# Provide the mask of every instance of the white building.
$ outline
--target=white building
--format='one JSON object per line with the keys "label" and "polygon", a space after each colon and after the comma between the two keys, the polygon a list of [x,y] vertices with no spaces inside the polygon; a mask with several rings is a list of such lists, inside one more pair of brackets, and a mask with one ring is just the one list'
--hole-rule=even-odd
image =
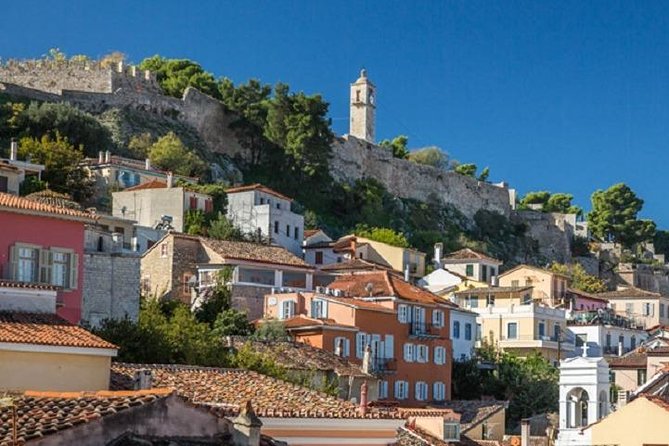
{"label": "white building", "polygon": [[561,361],[560,366],[559,395],[559,435],[555,446],[578,446],[591,444],[591,429],[583,430],[588,425],[595,422],[608,415],[610,409],[609,392],[610,388],[609,379],[609,368],[607,362],[600,356],[591,357],[586,355],[591,350],[585,347],[585,355],[578,356]]}
{"label": "white building", "polygon": [[453,354],[454,361],[464,361],[469,359],[474,356],[477,338],[477,313],[461,308],[454,307],[450,309],[450,315],[451,325],[450,329]]}
{"label": "white building", "polygon": [[568,321],[568,330],[574,334],[577,348],[585,344],[598,348],[599,354],[606,355],[620,355],[635,349],[648,339],[648,334],[644,329],[632,328],[628,321],[622,318],[605,318],[608,313],[604,309],[598,312],[586,312],[584,313],[597,315],[589,320],[581,317],[583,312],[576,312]]}
{"label": "white building", "polygon": [[283,247],[294,254],[301,257],[304,232],[304,217],[299,214],[292,212],[291,207],[292,199],[281,194],[260,184],[250,185],[232,188],[226,191],[228,197],[227,216],[230,221],[243,232],[249,234],[256,234],[268,238],[275,244]]}
{"label": "white building", "polygon": [[443,268],[439,268],[434,270],[429,274],[418,280],[418,285],[435,294],[443,296],[457,289],[460,284],[467,281],[467,278],[459,274],[455,273]]}
{"label": "white building", "polygon": [[319,228],[315,230],[304,230],[303,253],[305,261],[310,264],[318,266],[323,265],[328,265],[344,261],[344,256],[340,253],[335,252],[335,241]]}
{"label": "white building", "polygon": [[499,267],[503,262],[488,256],[480,252],[467,248],[465,248],[447,255],[439,261],[439,265],[453,272],[477,281],[493,284],[494,280],[493,278],[497,276],[499,272]]}

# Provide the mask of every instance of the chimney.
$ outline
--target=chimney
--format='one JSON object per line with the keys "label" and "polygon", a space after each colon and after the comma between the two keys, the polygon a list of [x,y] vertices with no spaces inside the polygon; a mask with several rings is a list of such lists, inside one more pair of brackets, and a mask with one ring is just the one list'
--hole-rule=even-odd
{"label": "chimney", "polygon": [[12,137],[10,144],[10,160],[15,161],[17,160],[18,152],[18,143],[16,139]]}
{"label": "chimney", "polygon": [[255,413],[250,400],[248,400],[246,404],[241,410],[239,415],[232,421],[233,425],[233,444],[236,446],[259,446],[260,442],[260,434],[262,423]]}
{"label": "chimney", "polygon": [[366,379],[362,384],[360,390],[360,406],[359,404],[360,413],[363,417],[365,416],[367,412],[368,392],[368,385]]}
{"label": "chimney", "polygon": [[362,366],[361,368],[363,373],[370,374],[372,369],[371,364],[371,346],[367,345],[365,348],[363,356]]}
{"label": "chimney", "polygon": [[530,424],[530,419],[521,419],[521,446],[530,446],[530,431],[531,433]]}
{"label": "chimney", "polygon": [[101,164],[104,162],[104,153],[103,151],[99,151],[98,156],[98,163]]}
{"label": "chimney", "polygon": [[105,152],[105,162],[107,163],[111,162],[111,153],[109,150]]}
{"label": "chimney", "polygon": [[410,282],[410,267],[408,264],[405,266],[404,273],[404,279],[406,282]]}
{"label": "chimney", "polygon": [[355,236],[351,238],[350,245],[351,253],[351,259],[355,259],[357,256],[357,240]]}
{"label": "chimney", "polygon": [[337,343],[335,347],[335,355],[339,357],[343,356],[343,339],[340,338]]}
{"label": "chimney", "polygon": [[628,397],[627,392],[621,389],[619,389],[617,395],[617,408],[618,410],[623,407],[627,404]]}
{"label": "chimney", "polygon": [[136,371],[133,382],[134,390],[147,390],[152,388],[152,371],[149,369],[141,369]]}
{"label": "chimney", "polygon": [[167,188],[172,188],[173,186],[173,176],[172,172],[167,172],[166,177]]}
{"label": "chimney", "polygon": [[151,170],[151,163],[149,158],[146,158],[145,161],[145,170]]}
{"label": "chimney", "polygon": [[436,268],[441,268],[441,261],[443,254],[443,243],[439,242],[434,244],[434,257],[433,261],[434,263]]}

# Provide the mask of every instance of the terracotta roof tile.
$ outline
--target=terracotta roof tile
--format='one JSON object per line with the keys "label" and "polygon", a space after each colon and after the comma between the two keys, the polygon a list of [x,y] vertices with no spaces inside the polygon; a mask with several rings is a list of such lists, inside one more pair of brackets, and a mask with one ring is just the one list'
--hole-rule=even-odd
{"label": "terracotta roof tile", "polygon": [[72,209],[81,211],[82,209],[81,205],[73,200],[69,194],[60,193],[47,189],[26,195],[25,198],[45,204],[53,206]]}
{"label": "terracotta roof tile", "polygon": [[626,298],[639,298],[660,297],[661,294],[633,287],[628,288],[622,289],[600,293],[595,294],[595,296],[601,298],[605,299]]}
{"label": "terracotta roof tile", "polygon": [[400,419],[401,415],[395,411],[381,411],[370,408],[365,416],[363,417],[355,404],[311,389],[246,370],[213,368],[179,365],[159,365],[112,363],[111,385],[113,389],[127,389],[132,387],[132,381],[135,371],[141,369],[151,369],[153,376],[153,383],[160,387],[174,388],[177,393],[193,402],[212,407],[219,415],[234,416],[247,401],[251,401],[258,417],[298,418],[382,418]]}
{"label": "terracotta roof tile", "polygon": [[167,188],[167,184],[165,181],[161,181],[157,179],[150,180],[151,181],[134,186],[124,189],[124,191],[132,191],[152,189],[160,189]]}
{"label": "terracotta roof tile", "polygon": [[392,272],[401,273],[389,267],[376,263],[358,258],[353,259],[348,259],[339,263],[334,263],[322,266],[320,271],[335,272],[367,271],[380,270],[394,271]]}
{"label": "terracotta roof tile", "polygon": [[508,402],[504,401],[488,400],[453,400],[443,402],[440,406],[450,409],[461,415],[460,421],[461,427],[461,432],[465,433],[508,406]]}
{"label": "terracotta roof tile", "polygon": [[[48,436],[69,428],[105,417],[133,407],[149,404],[170,394],[171,390],[152,389],[148,391],[126,392],[121,393],[107,392],[56,393],[42,392],[27,392],[12,398],[17,411],[17,430],[18,444],[24,444],[33,440]],[[0,407],[0,445],[7,446],[12,445],[13,427],[12,407]]]}
{"label": "terracotta roof tile", "polygon": [[608,359],[609,367],[614,368],[620,368],[645,369],[647,364],[647,353],[645,347],[640,347],[629,352],[622,356],[615,356]]}
{"label": "terracotta roof tile", "polygon": [[[313,267],[284,248],[279,246],[268,245],[256,243],[220,240],[201,237],[199,239],[203,245],[207,246],[218,254],[227,259],[233,259],[251,261],[313,269]],[[174,235],[178,237],[183,235]]]}
{"label": "terracotta roof tile", "polygon": [[449,306],[453,306],[453,304],[438,296],[426,290],[404,281],[395,275],[387,271],[378,271],[374,272],[355,273],[338,276],[328,287],[345,291],[348,295],[356,297],[379,297],[394,296],[401,299],[409,301],[430,304],[441,304]]}
{"label": "terracotta roof tile", "polygon": [[322,231],[321,229],[305,229],[304,232],[304,237],[305,239],[310,237]]}
{"label": "terracotta roof tile", "polygon": [[283,320],[283,324],[286,329],[319,326],[341,327],[349,329],[351,328],[355,328],[357,327],[337,323],[337,322],[332,319],[318,318],[320,319],[308,317],[304,315],[298,315],[293,317]]}
{"label": "terracotta roof tile", "polygon": [[449,260],[484,260],[501,264],[502,262],[479,251],[476,251],[469,248],[464,248],[457,251],[448,254],[443,258]]}
{"label": "terracotta roof tile", "polygon": [[117,349],[118,347],[98,337],[81,327],[72,324],[54,314],[28,313],[18,313],[0,312],[0,342],[5,343],[35,344],[40,345],[69,347],[92,348]]}
{"label": "terracotta roof tile", "polygon": [[86,221],[91,223],[95,221],[96,217],[87,212],[69,208],[56,206],[35,201],[24,197],[20,197],[5,193],[0,192],[0,211],[5,210],[10,212],[14,211],[16,212],[41,214],[58,218],[74,219]]}
{"label": "terracotta roof tile", "polygon": [[458,295],[483,294],[511,293],[520,292],[530,290],[534,287],[530,286],[518,286],[516,287],[486,287],[472,288],[467,290],[459,291],[454,294]]}
{"label": "terracotta roof tile", "polygon": [[226,192],[227,194],[231,194],[248,191],[255,190],[261,191],[265,193],[273,195],[284,200],[293,201],[292,198],[286,196],[263,185],[259,183],[255,183],[250,185],[240,186],[227,189]]}
{"label": "terracotta roof tile", "polygon": [[42,290],[50,290],[54,291],[60,289],[60,287],[52,285],[37,283],[22,282],[6,280],[0,279],[0,287],[11,288],[37,289]]}

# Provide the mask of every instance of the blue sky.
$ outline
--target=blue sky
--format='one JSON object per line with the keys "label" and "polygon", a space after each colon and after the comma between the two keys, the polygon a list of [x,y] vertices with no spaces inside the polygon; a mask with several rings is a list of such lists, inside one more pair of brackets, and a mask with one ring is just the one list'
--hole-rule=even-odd
{"label": "blue sky", "polygon": [[293,89],[322,94],[331,104],[330,111],[336,133],[347,133],[349,85],[364,65],[378,88],[377,135],[379,139],[408,134],[411,147],[437,145],[459,160],[490,167],[492,181],[505,180],[522,193],[535,189],[574,193],[577,203],[588,208],[591,191],[622,181],[627,183],[646,201],[643,216],[655,219],[661,227],[669,227],[669,209],[663,200],[669,149],[669,2],[601,1],[451,1],[305,2],[132,1],[23,1],[3,4],[0,31],[0,58],[36,58],[56,46],[68,54],[99,56],[118,49],[137,62],[153,54],[194,59],[217,76],[227,76],[239,83],[255,77],[267,83],[287,82]]}

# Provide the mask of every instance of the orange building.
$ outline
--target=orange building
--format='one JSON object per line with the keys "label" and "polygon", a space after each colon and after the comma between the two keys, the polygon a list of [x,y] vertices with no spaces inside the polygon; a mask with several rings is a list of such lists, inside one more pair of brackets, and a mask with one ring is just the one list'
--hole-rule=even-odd
{"label": "orange building", "polygon": [[362,366],[363,370],[380,376],[379,399],[397,401],[402,405],[418,406],[450,399],[452,345],[449,336],[450,310],[453,305],[431,293],[408,283],[388,271],[375,271],[341,275],[322,293],[304,293],[272,294],[265,297],[264,317],[283,320],[286,328],[296,340],[330,351]]}

